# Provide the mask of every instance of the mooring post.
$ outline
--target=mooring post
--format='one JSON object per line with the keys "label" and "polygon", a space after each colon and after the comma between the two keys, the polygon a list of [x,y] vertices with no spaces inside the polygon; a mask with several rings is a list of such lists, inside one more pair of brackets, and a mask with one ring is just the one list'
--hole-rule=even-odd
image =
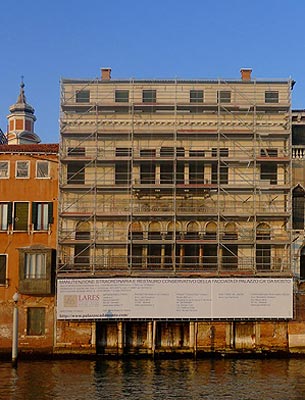
{"label": "mooring post", "polygon": [[16,292],[13,297],[14,304],[13,315],[13,325],[12,346],[12,366],[13,368],[17,368],[18,358],[18,306],[19,294]]}

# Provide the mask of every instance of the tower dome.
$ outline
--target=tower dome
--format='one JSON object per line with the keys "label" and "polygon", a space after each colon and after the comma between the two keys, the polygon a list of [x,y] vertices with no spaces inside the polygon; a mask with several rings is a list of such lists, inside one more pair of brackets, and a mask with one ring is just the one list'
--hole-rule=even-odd
{"label": "tower dome", "polygon": [[20,85],[20,92],[17,99],[16,103],[12,105],[9,109],[10,113],[7,117],[8,123],[7,132],[7,136],[8,144],[38,144],[41,140],[38,135],[34,131],[34,124],[36,120],[34,113],[34,109],[31,105],[27,103],[24,89],[25,85],[22,78]]}

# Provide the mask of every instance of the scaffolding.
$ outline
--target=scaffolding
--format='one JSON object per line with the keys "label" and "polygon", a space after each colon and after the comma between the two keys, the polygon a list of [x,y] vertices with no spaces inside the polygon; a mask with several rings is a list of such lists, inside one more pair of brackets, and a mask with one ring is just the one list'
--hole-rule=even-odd
{"label": "scaffolding", "polygon": [[291,215],[291,81],[223,80],[81,80],[63,79],[61,83],[61,123],[58,246],[57,274],[72,276],[266,276],[291,275]]}

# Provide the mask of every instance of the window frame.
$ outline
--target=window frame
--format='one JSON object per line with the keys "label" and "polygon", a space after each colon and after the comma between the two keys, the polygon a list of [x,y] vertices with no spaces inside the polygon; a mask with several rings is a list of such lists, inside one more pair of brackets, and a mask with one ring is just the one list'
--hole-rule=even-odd
{"label": "window frame", "polygon": [[47,231],[49,230],[49,226],[54,222],[53,211],[53,202],[32,202],[32,222],[34,230],[35,231]]}
{"label": "window frame", "polygon": [[[8,255],[4,253],[0,253],[0,286],[6,286],[7,284],[7,267]],[[4,267],[2,272],[2,264],[1,259],[4,259]]]}
{"label": "window frame", "polygon": [[[15,178],[18,179],[29,179],[30,177],[30,161],[26,160],[17,160],[15,166]],[[18,165],[20,164],[23,163],[27,165],[27,175],[25,176],[18,176]]]}
{"label": "window frame", "polygon": [[[129,90],[125,89],[117,89],[116,88],[114,97],[115,103],[129,103]],[[127,97],[126,95],[127,93]]]}
{"label": "window frame", "polygon": [[[82,89],[80,90],[76,90],[75,93],[75,102],[79,104],[80,103],[90,103],[90,90]],[[83,94],[83,98],[82,96]]]}
{"label": "window frame", "polygon": [[[36,179],[49,179],[50,177],[50,162],[46,160],[37,160],[36,163],[36,168],[35,175]],[[47,165],[47,175],[45,176],[39,176],[39,169],[38,165],[40,164],[44,164]]]}
{"label": "window frame", "polygon": [[3,171],[3,169],[1,169],[1,167],[0,168],[0,179],[9,179],[10,177],[10,161],[6,160],[0,160],[0,165],[0,167],[2,163],[4,164],[5,162],[7,165],[6,174],[4,177],[1,173],[1,171]]}
{"label": "window frame", "polygon": [[269,90],[265,91],[265,103],[268,104],[278,104],[279,102],[279,91],[273,90]]}
{"label": "window frame", "polygon": [[[193,103],[198,104],[198,103],[200,104],[204,103],[204,90],[198,89],[193,89],[191,90],[190,91],[190,103],[195,104]],[[201,96],[198,96],[199,95]]]}
{"label": "window frame", "polygon": [[[54,275],[56,260],[56,253],[55,249],[40,245],[37,245],[28,247],[19,248],[19,292],[25,294],[38,295],[48,295],[54,293],[55,281],[55,275]],[[37,262],[43,262],[40,264]]]}
{"label": "window frame", "polygon": [[45,280],[47,277],[47,254],[44,252],[36,252],[30,251],[24,253],[24,259],[25,263],[24,270],[24,279],[27,280]]}
{"label": "window frame", "polygon": [[[28,231],[29,227],[29,202],[27,201],[17,201],[13,203],[13,215],[12,219],[13,231],[21,231],[23,232]],[[27,204],[27,215],[26,228],[24,229],[17,229],[15,228],[16,224],[16,218],[19,218],[17,214],[16,216],[16,205],[21,203],[26,204]]]}
{"label": "window frame", "polygon": [[[11,224],[12,224],[12,211],[13,203],[11,202],[0,202],[0,232],[6,232]],[[4,205],[7,206],[7,210],[5,212],[3,208]]]}
{"label": "window frame", "polygon": [[[157,90],[155,89],[143,89],[142,92],[142,103],[156,103],[157,101]],[[150,92],[151,96],[148,96]]]}
{"label": "window frame", "polygon": [[[227,104],[231,103],[232,99],[232,92],[229,90],[217,90],[217,103],[223,104]],[[229,96],[226,95],[230,94],[229,95]]]}
{"label": "window frame", "polygon": [[[29,336],[45,336],[46,330],[46,308],[44,307],[27,307],[27,316],[26,323],[27,321],[26,330],[26,335]],[[40,316],[35,315],[35,311],[38,315],[38,309],[41,314]],[[37,319],[37,317],[41,317],[42,315],[43,319]],[[32,326],[36,324],[35,328]],[[38,325],[38,330],[37,328]]]}

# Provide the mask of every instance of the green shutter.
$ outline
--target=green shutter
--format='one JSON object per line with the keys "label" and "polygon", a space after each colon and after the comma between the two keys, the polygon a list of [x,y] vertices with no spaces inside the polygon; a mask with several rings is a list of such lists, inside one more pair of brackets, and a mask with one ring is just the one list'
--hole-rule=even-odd
{"label": "green shutter", "polygon": [[3,285],[6,283],[6,255],[0,255],[0,284]]}
{"label": "green shutter", "polygon": [[51,224],[54,222],[53,213],[53,202],[49,202],[48,205],[48,223]]}
{"label": "green shutter", "polygon": [[27,231],[28,229],[28,203],[26,202],[17,202],[15,203],[14,222],[14,230],[18,230]]}
{"label": "green shutter", "polygon": [[32,205],[32,222],[34,225],[34,230],[38,229],[37,228],[37,215],[38,203],[33,202]]}
{"label": "green shutter", "polygon": [[8,205],[8,225],[12,224],[12,204],[13,206],[12,202],[9,202]]}

